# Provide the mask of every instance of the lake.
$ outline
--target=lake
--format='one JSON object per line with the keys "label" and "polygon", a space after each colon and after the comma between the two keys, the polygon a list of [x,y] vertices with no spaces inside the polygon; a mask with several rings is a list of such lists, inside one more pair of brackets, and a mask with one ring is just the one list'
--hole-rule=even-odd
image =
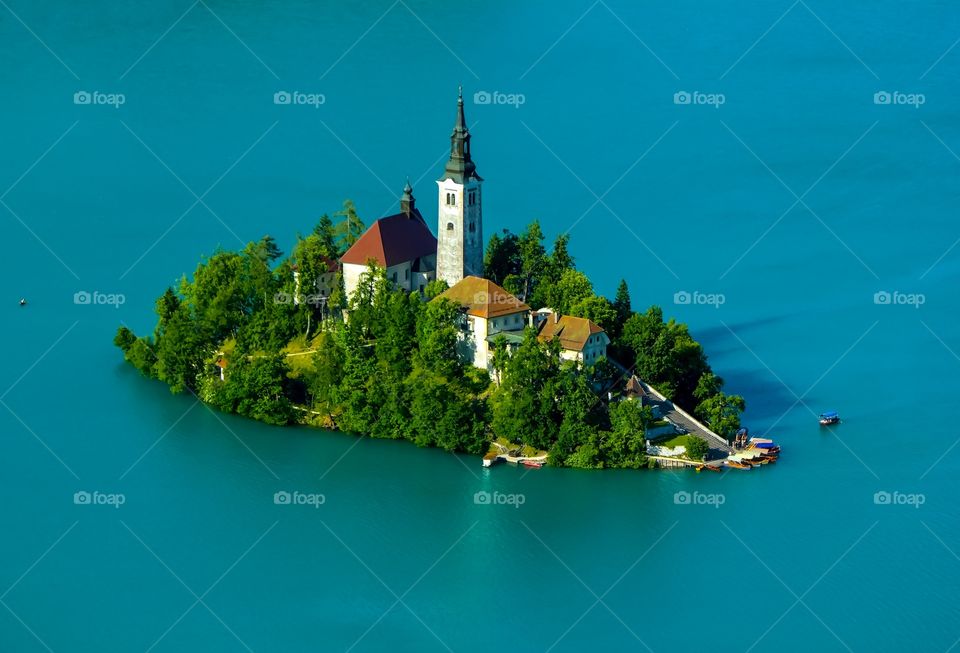
{"label": "lake", "polygon": [[[0,161],[4,361],[0,373],[0,488],[4,498],[0,567],[0,651],[579,651],[583,650],[856,651],[948,650],[960,639],[957,429],[952,420],[960,361],[958,220],[960,11],[954,2],[701,2],[445,3],[434,1],[77,3],[11,0],[0,9],[2,150]],[[428,222],[436,220],[435,180],[443,169],[461,83],[484,191],[486,235],[539,219],[549,240],[568,230],[576,263],[610,297],[625,277],[637,310],[655,304],[691,327],[730,391],[746,397],[745,425],[783,445],[779,463],[746,473],[482,469],[477,458],[301,428],[279,429],[220,413],[138,376],[111,342],[118,325],[150,333],[155,299],[207,254],[273,234],[284,250],[350,197],[367,223],[395,211],[407,176]],[[844,423],[822,431],[814,416],[839,409]]]}

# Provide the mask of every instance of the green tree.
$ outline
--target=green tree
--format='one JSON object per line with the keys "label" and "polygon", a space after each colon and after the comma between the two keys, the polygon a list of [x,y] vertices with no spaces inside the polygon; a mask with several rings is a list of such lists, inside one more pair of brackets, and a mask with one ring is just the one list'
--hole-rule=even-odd
{"label": "green tree", "polygon": [[543,245],[544,236],[538,221],[536,220],[529,224],[525,231],[519,236],[518,245],[520,263],[519,278],[515,280],[520,285],[519,292],[521,298],[525,301],[529,300],[538,303],[534,297],[536,286],[547,268],[549,261]]}
{"label": "green tree", "polygon": [[569,308],[568,314],[573,316],[585,318],[590,320],[597,324],[609,333],[614,328],[616,321],[616,313],[614,308],[606,298],[593,295],[580,300]]}
{"label": "green tree", "polygon": [[340,397],[340,382],[344,375],[345,359],[346,355],[342,341],[344,334],[343,328],[321,333],[316,344],[317,350],[313,357],[313,369],[308,382],[309,391],[313,398],[314,409],[327,415],[332,419],[339,409]]}
{"label": "green tree", "polygon": [[616,319],[609,330],[611,339],[618,339],[623,331],[623,326],[632,314],[631,300],[627,282],[623,279],[620,280],[612,306],[616,315]]}
{"label": "green tree", "polygon": [[685,445],[686,455],[690,460],[704,460],[709,451],[709,445],[705,439],[699,436],[689,436]]}
{"label": "green tree", "polygon": [[171,392],[178,393],[188,389],[196,390],[199,376],[203,369],[203,363],[206,353],[203,339],[190,317],[187,307],[182,304],[166,323],[162,336],[156,346],[156,363],[154,368],[158,378],[169,385]]}
{"label": "green tree", "polygon": [[235,356],[230,359],[223,399],[226,408],[232,412],[271,424],[282,425],[291,423],[294,419],[294,412],[284,386],[289,370],[284,356],[279,354],[250,357],[244,356]]}
{"label": "green tree", "polygon": [[529,328],[524,331],[523,339],[505,365],[501,383],[491,396],[492,418],[492,427],[495,434],[506,438],[510,441],[527,444],[538,449],[550,450],[561,420],[561,415],[553,392],[555,379],[559,371],[558,344],[554,343],[540,343],[534,329]]}
{"label": "green tree", "polygon": [[722,392],[718,392],[700,402],[695,412],[697,416],[705,421],[712,431],[728,440],[732,439],[736,432],[740,427],[740,417],[745,408],[745,402],[742,396],[736,395],[727,395]]}
{"label": "green tree", "polygon": [[696,404],[694,393],[701,376],[710,369],[701,346],[690,335],[686,325],[673,321],[664,323],[661,308],[653,306],[644,314],[633,314],[625,323],[621,341],[634,356],[636,373],[681,406],[692,406]]}
{"label": "green tree", "polygon": [[133,332],[126,326],[119,327],[113,343],[122,350],[126,354],[137,339]]}
{"label": "green tree", "polygon": [[563,273],[576,267],[574,259],[568,250],[569,240],[569,233],[564,233],[557,236],[554,242],[549,264],[551,280],[558,280]]}
{"label": "green tree", "polygon": [[248,250],[262,262],[266,265],[268,265],[278,259],[282,256],[282,252],[273,237],[269,235],[265,235],[256,243],[252,243],[248,246]]}
{"label": "green tree", "polygon": [[344,201],[342,209],[334,213],[334,217],[340,218],[339,222],[335,225],[334,229],[336,240],[336,246],[338,251],[344,252],[352,246],[360,237],[364,232],[366,228],[363,222],[358,215],[354,204],[352,200],[348,199]]}
{"label": "green tree", "polygon": [[572,307],[584,300],[594,296],[592,284],[587,276],[578,270],[568,269],[562,273],[556,283],[549,286],[544,298],[549,305],[560,314],[570,314]]}
{"label": "green tree", "polygon": [[441,279],[435,279],[435,280],[428,282],[424,289],[423,295],[426,300],[431,300],[441,294],[449,288],[447,282]]}
{"label": "green tree", "polygon": [[502,237],[495,233],[489,239],[484,258],[484,273],[487,278],[502,286],[509,275],[516,275],[520,273],[521,263],[518,237],[504,228]]}
{"label": "green tree", "polygon": [[333,222],[328,214],[323,214],[319,219],[318,223],[315,227],[312,234],[318,238],[322,248],[323,254],[330,259],[338,259],[342,252],[337,245],[337,233]]}
{"label": "green tree", "polygon": [[603,446],[603,453],[611,465],[619,467],[641,468],[647,466],[646,445],[646,437],[645,433],[647,426],[654,419],[649,406],[642,406],[640,401],[624,400],[612,404],[609,409],[609,416],[611,427]]}

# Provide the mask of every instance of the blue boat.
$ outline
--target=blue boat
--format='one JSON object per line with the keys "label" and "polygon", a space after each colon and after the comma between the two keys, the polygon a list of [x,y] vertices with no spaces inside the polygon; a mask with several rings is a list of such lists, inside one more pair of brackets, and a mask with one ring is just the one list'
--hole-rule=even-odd
{"label": "blue boat", "polygon": [[827,411],[819,415],[819,423],[823,426],[829,425],[836,424],[840,422],[840,417],[837,411]]}

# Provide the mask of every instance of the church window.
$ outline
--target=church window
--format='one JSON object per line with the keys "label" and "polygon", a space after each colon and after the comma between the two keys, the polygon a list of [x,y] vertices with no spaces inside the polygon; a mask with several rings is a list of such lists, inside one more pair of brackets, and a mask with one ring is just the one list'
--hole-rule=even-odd
{"label": "church window", "polygon": [[475,224],[474,222],[470,222],[469,225],[469,230],[472,234],[473,233],[476,231]]}
{"label": "church window", "polygon": [[409,280],[410,276],[410,270],[408,267],[405,271],[405,280]]}
{"label": "church window", "polygon": [[471,207],[472,206],[476,204],[476,191],[470,191],[468,195],[468,203]]}
{"label": "church window", "polygon": [[456,206],[456,197],[455,193],[449,192],[446,195],[446,204],[449,206]]}
{"label": "church window", "polygon": [[448,231],[452,231],[454,229],[454,225],[453,222],[448,222],[446,227]]}

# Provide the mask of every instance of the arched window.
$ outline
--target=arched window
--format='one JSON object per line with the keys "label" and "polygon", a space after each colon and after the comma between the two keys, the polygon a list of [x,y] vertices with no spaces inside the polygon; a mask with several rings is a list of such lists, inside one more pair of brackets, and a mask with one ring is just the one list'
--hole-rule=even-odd
{"label": "arched window", "polygon": [[448,222],[447,225],[446,229],[449,231],[455,230],[454,229],[454,225],[452,222]]}
{"label": "arched window", "polygon": [[474,222],[470,222],[469,225],[469,230],[472,234],[473,233],[476,231],[475,224]]}

